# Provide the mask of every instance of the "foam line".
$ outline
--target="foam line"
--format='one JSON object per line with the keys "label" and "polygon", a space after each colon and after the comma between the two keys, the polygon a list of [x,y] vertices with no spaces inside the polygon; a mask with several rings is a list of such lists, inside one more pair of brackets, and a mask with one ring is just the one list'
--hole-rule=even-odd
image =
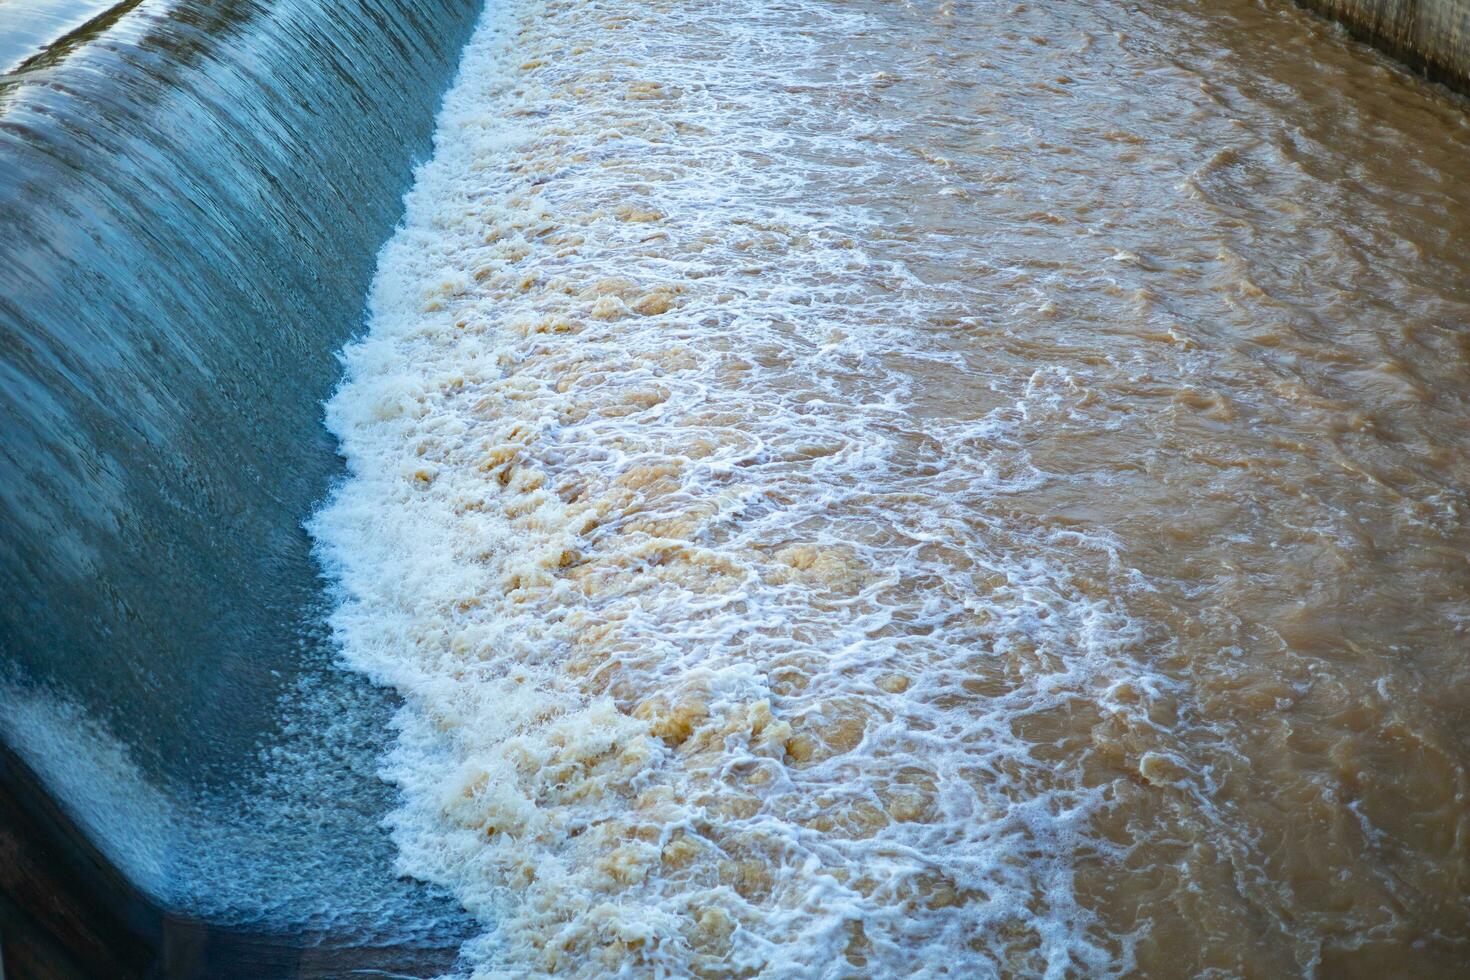
{"label": "foam line", "polygon": [[883,81],[866,66],[813,57],[819,46],[871,27],[860,14],[814,3],[514,3],[494,4],[467,50],[400,230],[381,255],[368,334],[345,351],[346,379],[327,410],[352,474],[311,528],[342,592],[333,623],[348,663],[403,695],[397,744],[384,768],[404,797],[392,820],[402,871],[449,887],[487,929],[466,954],[481,977],[555,968],[572,975],[986,975],[1126,972],[1134,937],[1108,934],[1075,895],[1074,866],[1109,853],[1089,825],[1107,793],[1029,729],[1051,711],[1143,716],[1159,680],[1135,654],[1143,634],[1109,590],[1077,576],[1069,556],[1110,554],[1107,539],[1037,530],[996,504],[1051,479],[1029,462],[1021,436],[1068,406],[1066,372],[1039,371],[1024,392],[957,418],[922,412],[923,377],[964,365],[925,325],[966,297],[964,283],[926,283],[902,261],[863,246],[884,231],[858,191],[898,165],[862,95]]}

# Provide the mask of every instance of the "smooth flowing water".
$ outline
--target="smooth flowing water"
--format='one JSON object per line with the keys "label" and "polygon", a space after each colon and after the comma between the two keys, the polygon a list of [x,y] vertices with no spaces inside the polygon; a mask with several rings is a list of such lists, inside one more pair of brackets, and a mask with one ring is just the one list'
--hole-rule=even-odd
{"label": "smooth flowing water", "polygon": [[770,0],[501,0],[470,43],[400,229],[380,257],[368,335],[346,350],[347,380],[328,406],[351,476],[311,526],[342,593],[333,624],[349,663],[404,697],[387,773],[404,795],[391,821],[401,870],[451,889],[485,930],[466,952],[483,975],[928,976],[1463,976],[1470,959],[1470,667],[1467,502],[1470,456],[1470,126],[1465,102],[1426,86],[1288,4]]}
{"label": "smooth flowing water", "polygon": [[167,908],[276,931],[350,933],[349,940],[416,942],[441,930],[459,938],[463,916],[453,901],[395,875],[392,845],[379,823],[393,796],[375,777],[392,707],[383,693],[333,666],[319,574],[303,524],[341,470],[320,410],[341,369],[333,352],[358,329],[376,252],[397,221],[415,154],[427,154],[435,108],[478,10],[470,0],[277,0],[125,0],[35,52],[20,44],[68,27],[102,4],[0,0],[0,26],[21,64],[0,77],[0,735],[35,767],[108,856]]}

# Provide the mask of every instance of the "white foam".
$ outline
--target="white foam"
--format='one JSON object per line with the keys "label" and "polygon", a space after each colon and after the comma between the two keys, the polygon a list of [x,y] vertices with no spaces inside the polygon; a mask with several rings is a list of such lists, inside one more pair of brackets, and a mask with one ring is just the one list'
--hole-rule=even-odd
{"label": "white foam", "polygon": [[[1135,654],[1143,636],[1114,598],[1140,584],[1106,539],[1035,529],[1002,502],[1052,480],[1025,453],[1026,427],[1072,416],[1084,384],[1060,371],[1038,371],[1023,390],[958,415],[923,410],[926,381],[972,368],[927,325],[966,297],[964,283],[926,284],[893,252],[863,245],[883,238],[882,220],[856,190],[905,164],[861,102],[872,68],[819,55],[846,35],[873,27],[859,15],[811,3],[647,5],[615,1],[594,5],[513,1],[491,8],[470,44],[440,118],[434,158],[419,171],[403,225],[381,254],[368,335],[345,350],[346,380],[327,408],[352,474],[311,526],[343,597],[333,623],[348,663],[403,695],[397,744],[384,766],[405,800],[391,819],[403,872],[450,887],[487,931],[466,953],[480,976],[553,968],[579,975],[756,971],[769,976],[1126,973],[1134,936],[1108,934],[1075,893],[1077,862],[1105,859],[1110,847],[1089,830],[1107,792],[1029,730],[1057,711],[1145,717],[1150,693],[1163,686]],[[1079,553],[1115,572],[1112,588],[1086,583],[1072,567]]]}

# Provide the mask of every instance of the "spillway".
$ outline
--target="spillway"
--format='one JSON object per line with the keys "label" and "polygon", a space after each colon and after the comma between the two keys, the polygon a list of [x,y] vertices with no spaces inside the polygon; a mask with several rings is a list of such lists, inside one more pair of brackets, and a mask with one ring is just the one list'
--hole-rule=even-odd
{"label": "spillway", "polygon": [[[1,93],[0,518],[2,814],[59,854],[55,893],[106,890],[78,972],[121,949],[132,973],[335,977],[362,969],[426,976],[1463,976],[1470,961],[1470,719],[1470,526],[1470,121],[1466,101],[1354,40],[1348,31],[1288,3],[692,0],[158,4],[113,7],[12,70]],[[4,943],[57,931],[12,899]],[[1430,28],[1406,13],[1373,40]]]}
{"label": "spillway", "polygon": [[[478,8],[470,2],[144,2],[93,10],[37,5],[67,31],[0,76],[0,595],[0,733],[14,751],[15,800],[27,797],[20,769],[36,772],[105,858],[137,885],[145,906],[274,935],[339,936],[347,943],[434,943],[439,924],[453,934],[457,907],[396,877],[391,846],[377,824],[389,798],[373,774],[390,707],[381,693],[334,669],[323,626],[325,602],[302,524],[340,467],[319,408],[338,377],[337,348],[358,329],[376,251],[397,220],[413,164],[427,153],[434,111]],[[54,910],[9,906],[4,934],[8,975],[24,975],[21,946],[61,922]]]}

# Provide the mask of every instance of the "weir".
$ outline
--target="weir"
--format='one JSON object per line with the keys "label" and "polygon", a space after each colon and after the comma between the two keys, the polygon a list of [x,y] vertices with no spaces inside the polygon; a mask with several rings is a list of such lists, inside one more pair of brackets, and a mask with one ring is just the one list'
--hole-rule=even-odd
{"label": "weir", "polygon": [[[373,787],[371,742],[392,706],[365,685],[313,684],[331,659],[321,632],[321,589],[301,524],[339,469],[332,441],[320,425],[321,405],[339,373],[334,353],[359,325],[375,252],[396,221],[413,162],[427,153],[434,111],[478,7],[472,0],[128,1],[107,9],[0,76],[0,592],[0,736],[21,754],[0,767],[7,828],[0,924],[7,976],[119,976],[163,970],[162,937],[208,934],[187,924],[196,913],[246,931],[297,933],[276,946],[333,941],[435,941],[397,933],[392,907],[419,900],[391,874],[391,850],[375,823],[385,806],[375,789],[282,788],[281,770],[325,750],[364,787]],[[271,823],[328,826],[371,856],[322,866],[323,838],[275,839]],[[350,715],[364,722],[333,746],[290,727],[326,729]],[[322,896],[336,891],[365,906],[341,922]],[[175,951],[168,975],[199,975],[200,965]],[[227,955],[208,966],[207,975],[231,974]],[[305,821],[308,794],[327,797]],[[72,941],[96,927],[102,942]],[[99,906],[117,918],[88,923]],[[362,894],[356,879],[383,878]]]}
{"label": "weir", "polygon": [[[692,943],[719,976],[737,918],[751,964],[847,963],[874,976],[930,942],[965,967],[1158,969],[1350,972],[1400,962],[1412,926],[1422,975],[1457,975],[1462,921],[1429,871],[1449,863],[1407,831],[1400,864],[1381,876],[1353,829],[1377,801],[1425,814],[1451,779],[1403,792],[1389,779],[1340,807],[1309,746],[1269,777],[1233,775],[1235,760],[1273,765],[1270,719],[1332,686],[1305,613],[1219,598],[1217,609],[1276,628],[1280,659],[1253,663],[1169,587],[1174,554],[1212,556],[1151,501],[1190,491],[1183,467],[1260,398],[1291,487],[1341,487],[1304,391],[1352,363],[1382,391],[1398,392],[1401,357],[1452,402],[1458,362],[1370,332],[1397,316],[1436,344],[1457,310],[1453,111],[1335,37],[1320,77],[1289,65],[1336,29],[1286,4],[1018,7],[955,11],[880,4],[513,5],[477,46],[434,146],[434,116],[482,5],[475,0],[48,0],[37,5],[64,33],[37,52],[19,31],[0,55],[0,978],[417,976],[504,960],[596,974]],[[1470,1],[1297,0],[1449,87],[1470,91]],[[1386,76],[1444,139],[1417,149],[1382,105],[1347,114],[1369,171],[1341,200],[1325,192],[1346,166],[1281,134],[1331,141],[1340,118],[1276,125],[1300,103]],[[1352,249],[1323,251],[1310,211],[1387,228],[1415,186],[1395,183],[1410,157],[1426,164],[1425,223],[1397,243],[1443,276],[1402,297],[1413,263],[1347,276],[1333,262],[1386,251],[1360,227]],[[1296,901],[1237,889],[1289,876],[1229,836],[1241,811],[1274,816],[1273,777],[1336,823],[1264,859],[1303,854]],[[1164,913],[1106,875],[1106,847],[1075,828],[1115,812],[1117,840],[1158,819],[1155,894],[1226,896]],[[1332,433],[1451,431],[1451,424],[1346,391]],[[1318,345],[1317,293],[1272,270],[1294,248],[1326,282],[1368,283],[1321,320],[1350,328]],[[1392,658],[1364,639],[1362,679],[1342,668],[1353,736],[1369,692],[1406,689]],[[778,875],[844,861],[847,898],[826,908],[836,876],[758,922]],[[1423,650],[1452,649],[1431,618],[1372,596],[1342,630],[1357,637],[1420,616]],[[1344,513],[1386,514],[1374,486],[1417,491],[1391,444]],[[1221,649],[1245,664],[1215,696],[1222,737],[1191,728]],[[526,682],[569,649],[554,731]],[[1230,513],[1200,535],[1234,547],[1278,532]],[[1117,488],[1069,490],[1072,472],[1118,451]],[[1404,552],[1425,563],[1417,599],[1457,582],[1403,531]],[[570,531],[526,518],[553,491],[580,511]],[[469,388],[476,404],[452,425],[412,410]],[[1098,379],[1119,363],[1147,365],[1160,394]],[[689,902],[685,878],[642,874],[640,860],[704,875],[712,896]],[[1244,801],[1217,817],[1188,762]],[[646,620],[628,581],[681,599]],[[1113,584],[1121,555],[1164,589]],[[1412,531],[1430,541],[1443,500],[1427,496]],[[510,501],[505,528],[484,521],[486,487]],[[890,907],[861,890],[876,867],[891,873]],[[1268,449],[1245,440],[1232,468],[1249,474]],[[669,853],[647,848],[653,817],[667,820]],[[705,860],[694,828],[741,861]],[[1273,555],[1254,555],[1262,581],[1286,581]],[[567,617],[571,582],[600,603]],[[369,295],[377,343],[357,344]],[[490,398],[502,358],[521,375]],[[1192,834],[1220,854],[1167,850]],[[1093,443],[1116,403],[1120,437]],[[347,484],[335,432],[363,479]],[[1379,542],[1343,559],[1368,570]],[[510,430],[486,455],[474,435]],[[504,880],[521,906],[501,916]]]}

